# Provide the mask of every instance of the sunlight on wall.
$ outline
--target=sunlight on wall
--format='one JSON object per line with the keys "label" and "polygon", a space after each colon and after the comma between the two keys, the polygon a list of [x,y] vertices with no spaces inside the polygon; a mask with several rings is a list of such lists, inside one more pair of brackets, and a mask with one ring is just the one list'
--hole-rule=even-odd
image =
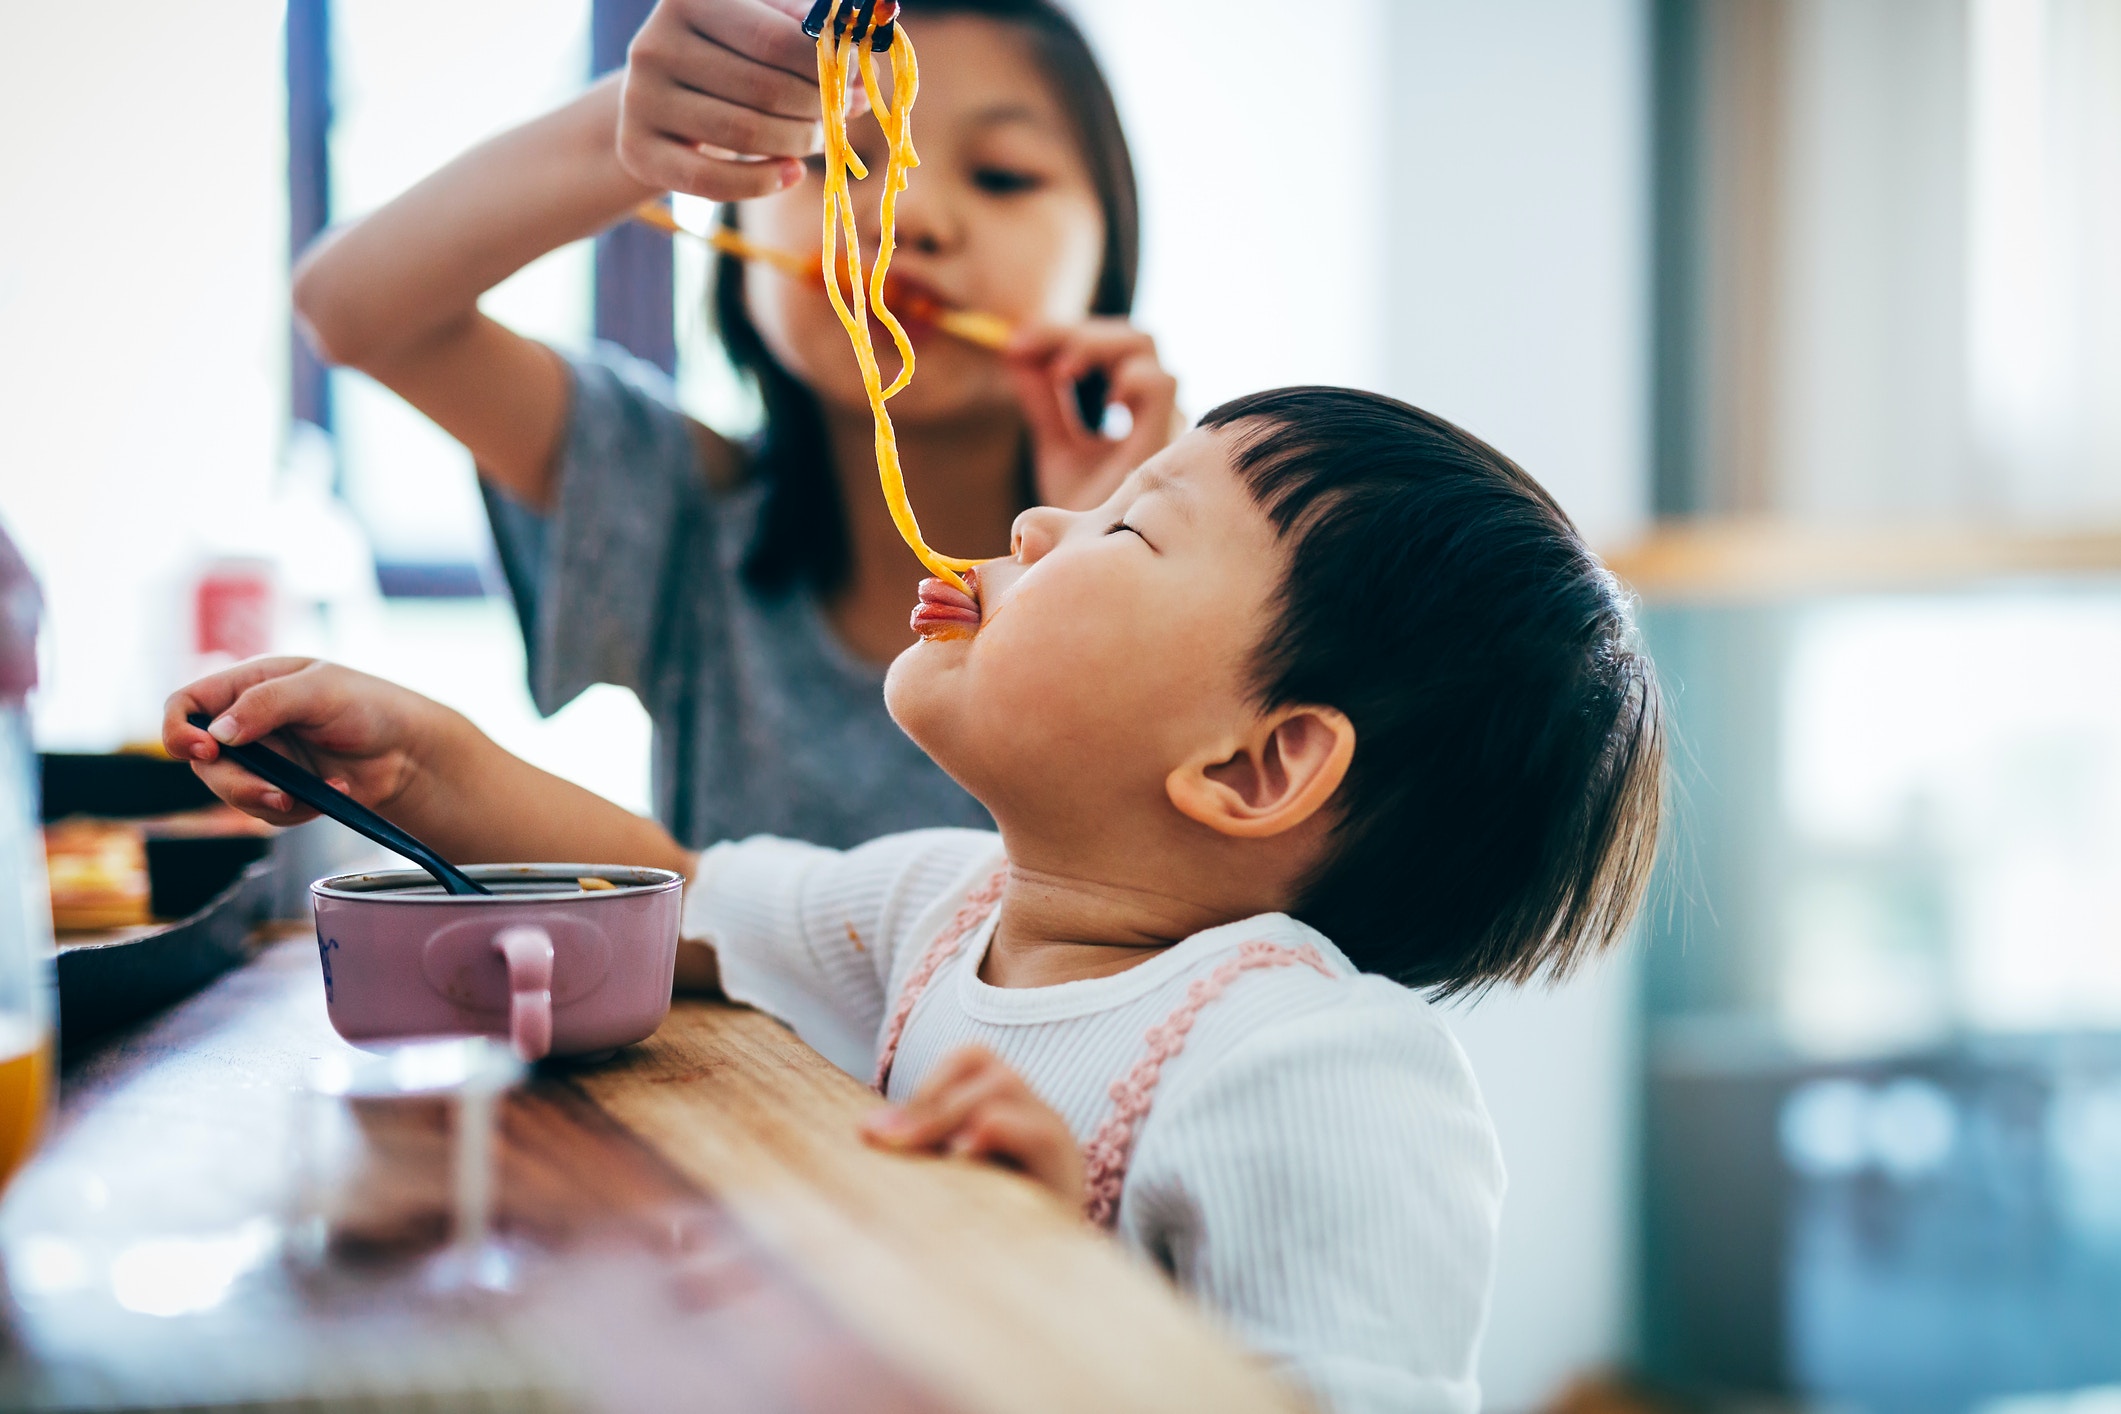
{"label": "sunlight on wall", "polygon": [[2095,509],[2111,517],[2121,505],[2121,262],[2114,254],[2121,241],[2121,7],[2095,0],[1972,0],[1969,10],[1969,376],[1977,453],[2004,488],[1997,498],[2016,511],[2052,521]]}
{"label": "sunlight on wall", "polygon": [[[0,145],[0,188],[40,218],[9,221],[0,239],[0,378],[12,391],[0,430],[0,511],[43,581],[49,606],[35,728],[46,748],[96,750],[157,734],[162,697],[187,675],[185,606],[190,577],[206,555],[304,549],[288,541],[334,529],[281,503],[288,328],[282,5],[259,0],[187,8],[122,0],[99,10],[97,24],[127,37],[87,69],[51,62],[78,42],[78,20],[60,6],[0,10],[0,124],[40,140]],[[533,10],[399,4],[341,7],[368,83],[342,110],[340,201],[371,206],[478,138],[580,84],[585,0],[544,0]],[[549,722],[538,719],[524,686],[520,640],[506,602],[382,604],[369,589],[346,597],[283,644],[382,672],[459,707],[509,748],[640,811],[648,807],[647,722],[628,693],[597,688]],[[392,548],[482,553],[484,530],[463,451],[372,384],[343,402],[389,523],[408,530]],[[587,246],[544,260],[487,297],[496,317],[575,343],[587,337]],[[514,70],[479,84],[458,73],[465,54],[508,58]],[[435,47],[427,60],[376,61],[374,48],[409,50],[408,33]],[[490,33],[498,17],[523,16],[512,48]],[[138,157],[144,133],[153,133],[152,161]]]}
{"label": "sunlight on wall", "polygon": [[[226,0],[209,7],[112,0],[87,17],[74,6],[7,6],[0,14],[0,129],[16,136],[0,146],[0,188],[12,202],[0,245],[0,384],[9,390],[0,431],[0,509],[44,583],[50,611],[35,728],[46,743],[103,745],[152,730],[175,667],[182,584],[191,567],[270,486],[281,447],[287,350],[281,6],[268,0]],[[96,61],[70,62],[92,31]]]}
{"label": "sunlight on wall", "polygon": [[[478,142],[558,105],[580,91],[588,71],[588,0],[456,0],[440,6],[420,0],[367,0],[334,7],[334,106],[331,152],[334,218],[342,221],[374,209]],[[463,448],[411,407],[358,373],[334,374],[335,412],[348,495],[384,560],[479,562],[488,555],[488,537],[470,458]],[[565,348],[585,348],[590,334],[593,260],[590,242],[576,242],[537,260],[483,297],[480,308],[511,327]]]}
{"label": "sunlight on wall", "polygon": [[1382,380],[1388,318],[1379,286],[1386,249],[1381,188],[1385,71],[1378,52],[1383,0],[1316,0],[1296,14],[1270,0],[1240,0],[1219,6],[1211,26],[1188,6],[1139,4],[1134,0],[1082,0],[1075,8],[1107,69],[1128,133],[1143,195],[1144,249],[1136,321],[1156,336],[1163,359],[1179,378],[1182,407],[1194,416],[1235,395],[1289,383],[1330,382],[1376,387]]}
{"label": "sunlight on wall", "polygon": [[1648,515],[1648,19],[1640,0],[1521,0],[1473,5],[1441,0],[1394,0],[1379,62],[1391,64],[1384,188],[1389,194],[1389,262],[1381,269],[1390,358],[1382,389],[1457,422],[1512,457],[1551,492],[1596,548],[1625,543],[1644,529]]}
{"label": "sunlight on wall", "polygon": [[539,717],[527,693],[522,642],[512,607],[502,598],[461,600],[395,600],[382,605],[378,613],[341,629],[332,653],[334,660],[406,685],[459,710],[504,748],[640,814],[650,814],[650,723],[631,691],[608,685],[594,685],[549,719]]}

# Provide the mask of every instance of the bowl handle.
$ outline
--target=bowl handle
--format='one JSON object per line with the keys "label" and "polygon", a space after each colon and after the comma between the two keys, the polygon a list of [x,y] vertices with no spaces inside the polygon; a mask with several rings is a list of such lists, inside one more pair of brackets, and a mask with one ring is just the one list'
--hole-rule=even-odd
{"label": "bowl handle", "polygon": [[510,990],[509,1033],[513,1049],[525,1061],[538,1061],[550,1052],[552,1040],[552,987],[555,945],[545,928],[534,925],[517,925],[500,930],[493,938],[493,948],[501,954],[507,969]]}

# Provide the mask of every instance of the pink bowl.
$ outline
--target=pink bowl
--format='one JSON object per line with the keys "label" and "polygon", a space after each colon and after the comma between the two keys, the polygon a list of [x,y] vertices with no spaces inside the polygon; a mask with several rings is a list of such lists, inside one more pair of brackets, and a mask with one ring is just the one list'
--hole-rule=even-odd
{"label": "pink bowl", "polygon": [[[336,876],[311,885],[327,1008],[336,1032],[353,1044],[420,1036],[477,1033],[507,1037],[524,1058],[601,1055],[652,1035],[669,1009],[682,901],[682,876],[667,870],[564,864],[470,866],[464,872],[496,892],[487,896],[448,896],[421,870],[400,870]],[[579,890],[574,882],[584,876],[614,884],[608,890]]]}

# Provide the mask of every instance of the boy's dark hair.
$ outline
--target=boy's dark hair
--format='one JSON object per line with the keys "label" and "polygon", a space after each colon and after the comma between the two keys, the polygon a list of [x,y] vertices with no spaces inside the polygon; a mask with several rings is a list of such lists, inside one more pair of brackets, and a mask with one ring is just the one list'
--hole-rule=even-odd
{"label": "boy's dark hair", "polygon": [[[733,366],[756,382],[765,418],[751,470],[765,485],[765,501],[742,569],[747,582],[759,590],[777,591],[805,585],[822,598],[845,586],[851,554],[845,515],[817,398],[773,357],[750,319],[744,298],[742,263],[724,259],[718,263],[710,298],[711,314]],[[1068,14],[1051,0],[920,0],[914,19],[960,14],[1004,23],[1020,32],[1069,120],[1104,215],[1104,249],[1089,314],[1125,316],[1131,309],[1139,258],[1139,213],[1135,173],[1113,96],[1086,38]],[[1091,377],[1077,388],[1086,422],[1094,428],[1102,418],[1108,394],[1101,377]],[[1035,500],[1028,441],[1018,471],[1018,501],[1027,509]],[[721,206],[721,224],[737,228],[739,203]]]}
{"label": "boy's dark hair", "polygon": [[1546,491],[1503,455],[1448,422],[1391,398],[1339,388],[1293,387],[1240,398],[1208,412],[1200,424],[1226,431],[1234,465],[1285,541],[1289,556],[1277,624],[1260,648],[1257,691],[1265,707],[1315,702],[1347,713],[1358,736],[1326,859],[1304,886],[1295,914],[1335,940],[1362,969],[1446,994],[1566,972],[1622,934],[1646,888],[1661,816],[1664,743],[1659,690],[1620,589]]}

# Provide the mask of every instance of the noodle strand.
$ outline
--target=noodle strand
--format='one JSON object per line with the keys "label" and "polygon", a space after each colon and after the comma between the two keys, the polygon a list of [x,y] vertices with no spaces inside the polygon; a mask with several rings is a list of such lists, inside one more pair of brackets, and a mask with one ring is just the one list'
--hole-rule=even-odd
{"label": "noodle strand", "polygon": [[[883,492],[896,528],[922,563],[935,575],[970,593],[963,574],[980,562],[941,555],[926,544],[910,504],[886,401],[908,386],[916,366],[911,342],[884,300],[885,277],[895,246],[896,203],[918,159],[911,140],[911,111],[918,84],[917,61],[903,22],[895,25],[891,53],[894,103],[885,105],[865,34],[837,35],[837,18],[850,0],[836,0],[817,41],[826,161],[821,263],[827,295],[850,340],[860,369],[875,425],[875,450]],[[873,271],[865,281],[849,177],[866,178],[868,170],[847,140],[846,115],[857,70],[869,94],[871,106],[890,146],[880,207],[880,240]],[[887,389],[883,383],[868,325],[870,308],[890,333],[903,362],[901,371]],[[847,290],[843,293],[834,267],[842,235],[846,242]]]}

